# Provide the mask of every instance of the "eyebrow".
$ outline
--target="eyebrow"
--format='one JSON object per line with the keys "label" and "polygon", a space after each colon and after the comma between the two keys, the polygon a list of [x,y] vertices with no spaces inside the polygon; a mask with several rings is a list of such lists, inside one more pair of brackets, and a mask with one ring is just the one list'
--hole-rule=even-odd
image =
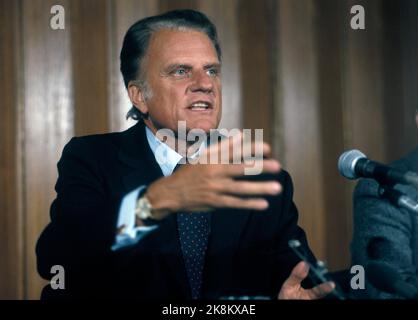
{"label": "eyebrow", "polygon": [[205,69],[215,68],[220,69],[221,67],[221,63],[212,63],[205,65],[204,68]]}
{"label": "eyebrow", "polygon": [[[178,68],[182,68],[189,69],[189,70],[193,69],[193,66],[183,63],[175,63],[167,66],[164,70],[169,71],[174,70]],[[212,68],[216,68],[220,69],[221,68],[221,64],[219,63],[207,63],[209,64],[205,64],[203,68],[206,70]]]}

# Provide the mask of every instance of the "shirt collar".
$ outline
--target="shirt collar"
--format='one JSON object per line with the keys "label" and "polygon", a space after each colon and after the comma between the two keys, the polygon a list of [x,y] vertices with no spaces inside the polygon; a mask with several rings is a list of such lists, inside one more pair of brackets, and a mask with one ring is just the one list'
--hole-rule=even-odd
{"label": "shirt collar", "polygon": [[[156,160],[160,167],[164,176],[167,176],[172,174],[176,166],[183,157],[178,153],[167,145],[158,139],[146,125],[145,127],[147,140]],[[199,148],[196,153],[191,156],[193,158],[199,155],[206,147],[206,142],[203,142]]]}

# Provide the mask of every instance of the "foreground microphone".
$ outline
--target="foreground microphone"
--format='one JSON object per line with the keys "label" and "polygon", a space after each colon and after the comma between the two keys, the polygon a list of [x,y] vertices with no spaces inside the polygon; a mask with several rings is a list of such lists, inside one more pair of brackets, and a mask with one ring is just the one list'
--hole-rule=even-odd
{"label": "foreground microphone", "polygon": [[376,179],[379,183],[388,184],[394,184],[398,183],[403,184],[410,184],[418,187],[418,174],[410,171],[404,172],[379,163],[368,159],[363,153],[358,150],[354,149],[344,152],[340,157],[338,163],[339,172],[345,177],[349,179],[356,179],[362,177]]}
{"label": "foreground microphone", "polygon": [[387,293],[395,294],[407,299],[418,299],[418,289],[403,280],[398,272],[393,267],[386,263],[377,261],[373,261],[367,264],[366,273],[367,277],[374,287],[382,291],[389,292]]}

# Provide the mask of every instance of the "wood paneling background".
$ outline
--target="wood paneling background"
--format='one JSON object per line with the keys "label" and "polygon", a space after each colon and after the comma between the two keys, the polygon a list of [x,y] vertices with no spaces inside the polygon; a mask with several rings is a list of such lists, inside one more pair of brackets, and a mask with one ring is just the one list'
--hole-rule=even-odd
{"label": "wood paneling background", "polygon": [[[413,0],[392,1],[314,0],[195,0],[0,0],[0,213],[0,298],[19,299],[37,299],[44,282],[37,276],[34,249],[37,238],[49,219],[49,206],[55,195],[56,165],[65,144],[72,136],[123,130],[132,125],[134,121],[126,121],[125,116],[130,106],[119,70],[119,54],[124,34],[130,25],[142,17],[177,8],[192,8],[204,11],[217,25],[223,52],[223,91],[224,111],[221,127],[264,128],[264,138],[273,145],[274,153],[293,177],[295,188],[295,200],[300,212],[300,221],[318,258],[326,260],[331,270],[348,267],[352,225],[351,194],[354,184],[339,176],[336,167],[338,157],[345,149],[358,148],[377,160],[388,162],[398,158],[417,145],[418,136],[414,122],[414,115],[418,102],[418,2]],[[366,30],[350,29],[350,8],[357,3],[363,5],[366,12]],[[60,4],[65,8],[65,30],[50,29],[51,5]]]}
{"label": "wood paneling background", "polygon": [[20,33],[19,5],[15,2],[8,3],[0,0],[0,109],[1,113],[0,136],[0,251],[1,257],[0,262],[0,298],[24,298],[25,264],[23,248],[24,239],[23,224],[23,209],[21,177],[21,145],[18,124],[18,120],[22,113],[18,89],[21,79],[18,75],[20,68],[19,62],[20,52],[18,44]]}

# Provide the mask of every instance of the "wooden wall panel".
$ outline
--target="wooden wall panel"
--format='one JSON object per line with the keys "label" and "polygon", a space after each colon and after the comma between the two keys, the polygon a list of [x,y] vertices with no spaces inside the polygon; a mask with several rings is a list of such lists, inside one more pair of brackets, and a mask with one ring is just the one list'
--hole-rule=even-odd
{"label": "wooden wall panel", "polygon": [[315,18],[315,22],[318,63],[318,102],[319,131],[321,143],[321,158],[323,186],[324,208],[324,218],[326,222],[323,231],[323,238],[327,263],[333,268],[343,269],[350,264],[349,251],[349,244],[351,240],[351,197],[345,196],[349,185],[347,180],[341,177],[337,169],[337,161],[344,148],[343,93],[342,89],[343,59],[342,42],[340,37],[342,29],[347,28],[349,21],[343,13],[342,1],[323,0],[317,10]]}
{"label": "wooden wall panel", "polygon": [[111,131],[120,131],[126,129],[131,126],[136,122],[132,120],[126,120],[126,114],[131,106],[120,70],[120,60],[119,58],[124,36],[130,26],[141,18],[152,15],[157,14],[158,8],[158,0],[148,0],[144,1],[130,0],[110,0],[110,9],[109,46],[109,59],[108,63],[110,71],[109,74],[109,118]]}
{"label": "wooden wall panel", "polygon": [[345,39],[344,74],[344,82],[345,125],[345,148],[357,148],[366,152],[370,158],[379,159],[385,159],[387,145],[384,140],[384,134],[383,89],[384,66],[382,56],[385,49],[382,41],[383,37],[381,1],[348,1],[344,11],[349,13],[352,5],[359,4],[363,5],[367,14],[365,30],[353,30],[347,26],[343,30]]}
{"label": "wooden wall panel", "polygon": [[246,1],[238,3],[239,19],[239,34],[240,48],[242,99],[243,127],[247,129],[264,129],[264,139],[268,142],[272,142],[273,133],[271,120],[274,111],[273,100],[273,96],[274,86],[272,80],[273,71],[271,60],[272,41],[274,41],[274,23],[270,23],[275,20],[274,3],[271,1]]}
{"label": "wooden wall panel", "polygon": [[109,71],[108,58],[109,6],[108,1],[98,0],[72,0],[69,5],[70,11],[70,21],[73,65],[73,76],[75,117],[74,122],[76,135],[82,135],[108,132],[109,127],[108,108],[108,75]]}
{"label": "wooden wall panel", "polygon": [[[381,1],[363,1],[357,2],[349,0],[342,4],[341,41],[342,58],[341,63],[342,90],[342,118],[343,150],[358,149],[362,151],[371,158],[385,162],[388,148],[384,138],[385,129],[385,117],[383,105],[383,79],[392,75],[384,73],[383,53],[385,49],[382,40],[382,31],[383,23],[382,18]],[[328,216],[335,215],[340,218],[339,222],[328,218],[334,223],[329,225],[327,241],[330,245],[328,252],[328,259],[332,262],[332,266],[342,268],[349,265],[351,259],[349,251],[352,235],[352,193],[357,182],[338,177],[336,181],[342,181],[345,190],[339,189],[338,197],[342,197],[346,200],[341,203],[344,207],[338,211],[327,211]],[[365,8],[366,16],[366,30],[352,30],[349,23],[351,18],[350,8],[358,3]],[[336,206],[333,210],[338,210]]]}
{"label": "wooden wall panel", "polygon": [[179,9],[198,9],[199,5],[199,0],[159,0],[159,9],[160,13],[163,13],[167,11]]}
{"label": "wooden wall panel", "polygon": [[[401,12],[402,8],[397,2],[383,2],[381,7],[383,24],[382,29],[384,36],[383,40],[382,62],[385,74],[389,75],[382,78],[382,113],[384,116],[384,138],[386,145],[386,153],[384,161],[392,161],[398,158],[406,152],[405,147],[404,125],[403,120],[407,108],[404,102],[404,98],[402,95],[403,88],[409,85],[403,83],[402,60],[402,39],[400,36],[402,33]],[[410,122],[414,123],[414,112],[410,116]]]}
{"label": "wooden wall panel", "polygon": [[[24,98],[23,102],[24,114],[20,119],[24,136],[23,154],[24,158],[24,184],[23,197],[25,212],[25,255],[26,259],[25,268],[25,298],[38,299],[40,295],[40,290],[44,283],[36,273],[35,244],[41,232],[49,220],[49,207],[55,195],[54,188],[57,176],[56,164],[60,156],[63,146],[73,134],[73,95],[71,66],[70,27],[68,23],[65,30],[51,30],[50,25],[50,7],[58,2],[54,0],[23,1],[22,16],[23,88],[19,89]],[[59,1],[65,8],[69,8],[69,1]]]}
{"label": "wooden wall panel", "polygon": [[320,122],[319,114],[320,110],[318,88],[318,67],[317,62],[318,56],[315,39],[314,19],[317,8],[316,2],[310,1],[297,1],[285,0],[278,3],[278,38],[279,62],[277,74],[279,82],[277,90],[281,91],[281,98],[277,105],[280,121],[279,125],[283,127],[283,150],[280,150],[279,158],[282,162],[285,169],[289,171],[293,178],[295,189],[294,199],[299,209],[301,225],[305,228],[310,244],[319,258],[325,259],[325,245],[324,232],[327,224],[324,217],[323,178],[321,147]]}
{"label": "wooden wall panel", "polygon": [[0,128],[0,245],[1,258],[0,263],[0,299],[10,299],[23,298],[24,289],[23,282],[24,276],[23,227],[20,192],[21,183],[21,170],[19,154],[18,115],[16,108],[19,102],[19,94],[18,90],[20,61],[19,38],[20,33],[19,22],[20,7],[19,2],[11,2],[7,0],[0,0],[0,109],[1,113]]}
{"label": "wooden wall panel", "polygon": [[243,127],[243,123],[241,106],[242,104],[240,52],[240,42],[238,36],[240,28],[238,13],[239,0],[233,0],[228,1],[218,0],[206,1],[202,0],[200,3],[199,9],[207,15],[213,22],[217,28],[220,43],[222,50],[222,96],[223,104],[222,119],[219,127],[230,129]]}

